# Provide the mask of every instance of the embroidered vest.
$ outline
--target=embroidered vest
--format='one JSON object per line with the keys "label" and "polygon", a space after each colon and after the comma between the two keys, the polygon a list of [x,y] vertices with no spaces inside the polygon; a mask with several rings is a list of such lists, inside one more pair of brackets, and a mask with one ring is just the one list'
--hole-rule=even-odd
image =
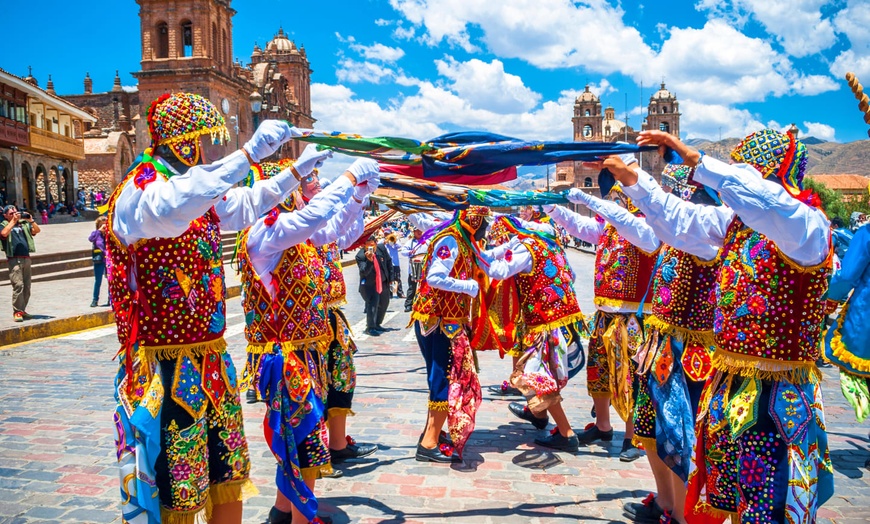
{"label": "embroidered vest", "polygon": [[719,268],[718,259],[708,262],[699,259],[693,255],[666,245],[662,254],[662,261],[656,272],[653,283],[652,316],[657,322],[680,331],[712,334],[716,279]]}
{"label": "embroidered vest", "polygon": [[828,287],[827,277],[830,267],[830,253],[823,264],[806,268],[799,266],[780,252],[774,243],[763,235],[746,226],[736,217],[728,229],[720,257],[722,263],[716,291],[717,302],[714,321],[714,334],[717,347],[713,363],[720,369],[762,379],[786,379],[797,383],[812,380],[818,373],[815,362],[819,356],[819,343],[825,303],[822,298]]}
{"label": "embroidered vest", "polygon": [[538,332],[557,328],[577,321],[582,315],[573,286],[574,275],[565,257],[564,251],[558,246],[554,249],[550,249],[545,242],[528,236],[533,242],[522,242],[532,255],[533,264],[530,272],[517,274],[515,277],[524,323],[528,332]]}
{"label": "embroidered vest", "polygon": [[608,223],[600,240],[597,252],[594,280],[594,302],[597,307],[604,307],[613,312],[637,312],[641,301],[647,293],[656,259],[655,255],[645,253],[620,236],[614,227]]}
{"label": "embroidered vest", "polygon": [[[411,316],[412,320],[419,320],[425,323],[437,318],[449,323],[465,323],[469,321],[473,298],[466,294],[446,291],[431,287],[424,277],[419,285],[414,302]],[[449,276],[458,279],[465,280],[473,277],[473,272],[476,268],[471,249],[455,231],[449,229],[440,233],[431,240],[426,256],[423,262],[424,268],[423,274],[427,275],[430,266],[435,257],[447,258],[448,254],[433,252],[435,246],[440,239],[446,236],[453,236],[456,240],[458,247],[458,255]],[[441,246],[446,251],[447,247]]]}
{"label": "embroidered vest", "polygon": [[[224,308],[225,286],[219,220],[213,209],[191,223],[189,228],[179,237],[143,239],[128,247],[123,246],[111,230],[114,220],[115,202],[126,182],[125,178],[110,198],[108,220],[110,231],[107,244],[107,250],[110,261],[109,289],[115,309],[119,341],[124,347],[130,342],[138,342],[140,350],[153,351],[162,359],[175,358],[186,350],[200,353],[223,346],[222,338],[226,325]],[[128,179],[142,169],[141,165],[131,170]],[[135,325],[136,340],[130,340]],[[130,283],[135,283],[136,293]]]}
{"label": "embroidered vest", "polygon": [[266,287],[254,271],[247,254],[247,233],[245,233],[239,250],[242,272],[243,305],[246,323],[245,332],[249,352],[256,353],[271,351],[271,344],[278,343],[289,347],[309,342],[319,341],[328,337],[329,331],[323,294],[323,263],[315,248],[308,241],[285,250],[272,274],[272,284],[277,291],[274,297],[270,295]]}
{"label": "embroidered vest", "polygon": [[347,303],[346,298],[346,288],[341,261],[340,251],[336,242],[333,242],[317,248],[318,253],[324,266],[324,274],[326,303],[328,308],[337,308]]}

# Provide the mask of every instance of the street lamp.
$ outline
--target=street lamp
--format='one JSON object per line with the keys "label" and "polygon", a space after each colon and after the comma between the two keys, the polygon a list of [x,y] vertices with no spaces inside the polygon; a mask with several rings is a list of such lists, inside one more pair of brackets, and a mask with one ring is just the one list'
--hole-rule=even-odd
{"label": "street lamp", "polygon": [[254,129],[259,126],[259,114],[262,109],[263,105],[263,96],[258,92],[260,91],[255,90],[250,94],[249,99],[253,116]]}

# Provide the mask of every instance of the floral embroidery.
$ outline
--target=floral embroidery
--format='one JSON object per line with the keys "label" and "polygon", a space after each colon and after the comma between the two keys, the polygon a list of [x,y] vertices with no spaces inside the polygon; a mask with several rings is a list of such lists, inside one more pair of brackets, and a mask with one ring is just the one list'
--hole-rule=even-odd
{"label": "floral embroidery", "polygon": [[760,458],[754,454],[750,454],[741,458],[741,466],[740,473],[741,483],[750,487],[756,487],[760,486],[766,482],[768,470],[768,466]]}
{"label": "floral embroidery", "polygon": [[144,190],[148,185],[156,180],[157,176],[157,171],[151,164],[141,164],[133,178],[134,185],[140,190]]}

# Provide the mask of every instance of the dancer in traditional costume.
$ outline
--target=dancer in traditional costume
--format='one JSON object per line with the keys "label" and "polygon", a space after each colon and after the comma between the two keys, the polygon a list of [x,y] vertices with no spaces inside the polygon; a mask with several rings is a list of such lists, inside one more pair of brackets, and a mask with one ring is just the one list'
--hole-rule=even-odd
{"label": "dancer in traditional costume", "polygon": [[686,522],[720,522],[730,515],[742,522],[788,523],[814,523],[817,509],[833,494],[833,482],[816,361],[819,353],[825,294],[832,253],[828,220],[816,206],[818,197],[801,188],[808,151],[794,136],[766,129],[746,137],[730,154],[737,164],[729,165],[698,152],[667,133],[646,130],[639,135],[638,145],[655,145],[675,151],[687,166],[695,168],[694,180],[719,193],[727,207],[699,206],[665,193],[648,174],[612,156],[603,163],[624,186],[624,190],[643,211],[659,237],[670,246],[703,258],[711,246],[718,248],[721,267],[717,277],[713,329],[715,351],[711,361],[716,373],[706,383],[699,406],[696,443],[685,506]]}
{"label": "dancer in traditional costume", "polygon": [[863,422],[870,412],[870,337],[867,337],[867,328],[870,317],[870,225],[864,225],[855,233],[843,258],[841,270],[833,276],[828,292],[828,300],[844,304],[836,321],[828,330],[825,342],[825,358],[840,368],[841,389],[847,400],[854,409],[859,422]]}
{"label": "dancer in traditional costume", "polygon": [[[579,449],[579,443],[561,404],[562,399],[560,392],[569,380],[568,340],[561,330],[584,320],[574,289],[574,276],[563,249],[555,237],[552,228],[545,232],[528,229],[522,221],[509,216],[499,216],[491,228],[497,235],[511,237],[511,241],[481,254],[486,263],[480,266],[490,278],[502,281],[512,278],[506,293],[516,293],[519,317],[515,322],[521,326],[517,338],[522,338],[521,346],[525,351],[517,360],[511,379],[511,385],[519,390],[527,399],[528,406],[512,402],[510,410],[521,417],[526,409],[535,417],[530,421],[538,427],[537,421],[546,419],[546,413],[552,414],[557,426],[547,437],[535,439],[535,444],[564,451],[575,452]],[[571,342],[579,344],[579,336],[574,329]]]}
{"label": "dancer in traditional costume", "polygon": [[[417,446],[416,460],[435,462],[460,462],[464,446],[474,427],[475,415],[482,398],[472,350],[469,339],[472,304],[479,292],[477,256],[479,252],[478,243],[485,237],[489,208],[472,206],[457,213],[452,220],[431,231],[432,236],[423,266],[423,277],[414,302],[411,317],[417,339],[426,364],[429,393],[427,422]],[[449,436],[440,430],[448,422]]]}
{"label": "dancer in traditional costume", "polygon": [[[648,292],[660,243],[651,228],[641,225],[636,216],[637,210],[612,181],[601,175],[599,180],[602,196],[611,196],[623,202],[628,210],[613,202],[588,199],[585,193],[576,188],[569,191],[568,198],[571,202],[585,205],[598,214],[595,218],[585,217],[560,206],[544,206],[545,210],[555,223],[565,228],[570,235],[597,246],[594,280],[594,301],[597,310],[592,322],[592,332],[588,348],[587,371],[587,389],[593,400],[596,420],[578,435],[579,443],[586,445],[596,441],[610,442],[613,437],[609,408],[611,404],[627,425],[620,455],[620,461],[631,462],[643,455],[632,443],[634,433],[633,412],[636,393],[634,385],[636,365],[633,358],[643,343],[643,315],[649,314],[651,297]],[[626,161],[636,162],[633,156],[627,155]]]}
{"label": "dancer in traditional costume", "polygon": [[[625,514],[637,523],[654,523],[669,519],[685,523],[684,506],[691,455],[695,444],[694,421],[704,383],[712,374],[714,287],[719,268],[716,248],[709,245],[703,257],[690,254],[664,245],[656,265],[652,291],[652,313],[646,319],[646,339],[635,359],[638,364],[638,392],[634,415],[635,443],[643,446],[656,482],[656,494],[650,494],[642,503],[630,502],[624,505]],[[715,205],[716,201],[703,189],[689,183],[691,169],[682,165],[668,164],[662,174],[662,184],[682,199],[699,204]]]}
{"label": "dancer in traditional costume", "polygon": [[[251,331],[252,339],[264,345],[261,355],[253,367],[254,384],[267,406],[264,426],[267,442],[278,462],[276,481],[279,493],[269,517],[270,524],[320,522],[316,516],[317,502],[313,494],[315,479],[332,472],[324,419],[326,399],[330,384],[327,370],[330,330],[326,304],[325,267],[316,247],[333,241],[359,219],[364,198],[378,185],[378,165],[370,159],[359,159],[327,190],[317,193],[304,208],[298,209],[295,203],[280,206],[258,221],[241,239],[239,256],[243,270],[243,282],[246,287],[245,308],[253,318],[246,328]],[[303,186],[317,184],[316,176],[303,177]]]}
{"label": "dancer in traditional costume", "polygon": [[203,520],[214,522],[241,522],[243,496],[255,490],[249,480],[250,463],[233,363],[223,338],[225,323],[225,288],[219,223],[224,220],[243,222],[268,210],[299,185],[291,169],[253,188],[233,187],[247,175],[250,164],[270,155],[299,132],[282,122],[265,121],[241,150],[211,164],[203,165],[201,136],[224,140],[228,135],[222,116],[208,100],[196,94],[177,94],[160,96],[149,108],[147,119],[152,142],[109,199],[107,252],[111,262],[109,279],[121,346],[115,394],[119,404],[115,414],[117,454],[120,465],[124,522],[182,524]]}

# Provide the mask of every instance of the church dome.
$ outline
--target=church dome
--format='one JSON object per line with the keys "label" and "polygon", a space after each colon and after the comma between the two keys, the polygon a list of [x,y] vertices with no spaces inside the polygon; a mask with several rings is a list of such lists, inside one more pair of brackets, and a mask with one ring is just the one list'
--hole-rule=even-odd
{"label": "church dome", "polygon": [[295,44],[289,39],[283,31],[283,28],[279,28],[279,30],[275,37],[266,45],[266,52],[289,53],[297,53],[298,51]]}
{"label": "church dome", "polygon": [[577,97],[576,102],[598,102],[598,97],[590,91],[588,83],[585,87],[585,91]]}
{"label": "church dome", "polygon": [[665,87],[665,83],[663,81],[660,85],[660,90],[653,94],[651,98],[654,99],[673,99],[676,97],[668,91]]}

